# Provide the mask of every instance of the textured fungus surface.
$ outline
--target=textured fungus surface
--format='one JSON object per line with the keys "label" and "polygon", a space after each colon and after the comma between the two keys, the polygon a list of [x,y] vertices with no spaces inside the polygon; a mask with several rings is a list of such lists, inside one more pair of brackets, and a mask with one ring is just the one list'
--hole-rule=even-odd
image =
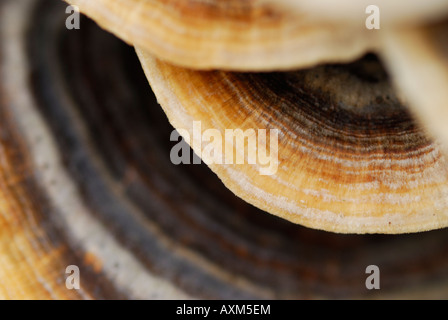
{"label": "textured fungus surface", "polygon": [[[64,26],[65,8],[59,1],[0,1],[0,43],[0,64],[0,298],[172,298],[287,298],[414,297],[435,298],[448,297],[448,233],[444,230],[408,235],[342,235],[307,229],[263,212],[234,196],[205,165],[175,166],[169,162],[169,138],[172,128],[150,91],[134,51],[84,18],[81,31],[67,31]],[[381,269],[381,290],[376,293],[365,289],[365,267],[376,263]],[[71,291],[65,288],[65,268],[73,263],[81,269],[81,291]],[[410,121],[404,128],[414,128]]]}
{"label": "textured fungus surface", "polygon": [[193,68],[210,69],[214,68],[238,70],[268,70],[294,68],[310,65],[323,61],[347,61],[376,46],[376,35],[347,23],[322,21],[315,15],[304,14],[298,10],[290,10],[279,7],[276,2],[267,3],[255,0],[208,1],[200,0],[172,0],[168,1],[152,0],[67,0],[71,4],[79,6],[80,10],[95,20],[98,24],[117,35],[132,45],[137,45],[157,56],[175,64]]}
{"label": "textured fungus surface", "polygon": [[[257,166],[248,164],[220,165],[212,164],[211,167],[231,190],[244,199],[260,208],[300,224],[331,231],[357,233],[375,232],[396,233],[427,230],[446,226],[448,221],[446,196],[448,192],[448,163],[435,144],[431,143],[413,121],[394,93],[386,74],[377,60],[372,55],[349,65],[328,65],[300,71],[276,73],[233,73],[218,71],[194,71],[169,65],[140,52],[140,56],[154,92],[174,127],[187,129],[193,135],[193,121],[201,121],[202,129],[215,128],[222,132],[227,128],[255,129],[279,129],[278,157],[279,163],[278,171],[272,176],[260,176]],[[198,155],[204,150],[195,150]]]}

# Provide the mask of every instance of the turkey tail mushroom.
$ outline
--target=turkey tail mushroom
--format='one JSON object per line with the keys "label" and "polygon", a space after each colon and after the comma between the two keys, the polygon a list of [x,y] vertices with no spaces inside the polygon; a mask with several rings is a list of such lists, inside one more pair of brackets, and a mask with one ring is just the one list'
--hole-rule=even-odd
{"label": "turkey tail mushroom", "polygon": [[[212,128],[224,136],[227,129],[249,130],[272,129],[279,133],[278,151],[273,149],[276,167],[273,175],[260,174],[259,166],[247,163],[234,166],[227,161],[215,162],[209,157],[210,145],[201,145],[200,136],[188,141],[192,147],[234,193],[257,207],[296,223],[323,230],[345,233],[398,233],[424,231],[448,226],[446,195],[448,191],[447,163],[444,148],[427,136],[424,130],[415,124],[407,110],[409,104],[425,127],[434,122],[436,139],[444,135],[443,116],[436,119],[445,102],[443,86],[446,82],[444,68],[409,67],[425,55],[436,58],[430,46],[417,39],[407,41],[405,36],[396,36],[405,25],[416,29],[413,36],[425,31],[420,26],[447,14],[447,1],[434,0],[429,5],[419,0],[403,8],[404,2],[394,3],[380,1],[387,30],[368,31],[358,19],[364,18],[366,1],[356,3],[344,1],[336,7],[328,0],[317,10],[313,1],[219,1],[97,0],[68,0],[101,25],[136,47],[152,88],[172,124],[186,140],[194,135],[194,122],[202,124],[199,134]],[[373,52],[385,59],[395,81],[404,87],[399,97],[391,88],[387,73],[371,55],[354,63],[349,63],[367,52]],[[435,73],[433,79],[438,85],[428,84],[438,101],[427,108],[421,107],[429,103],[428,96],[415,88],[417,82],[432,76],[423,74],[429,70]],[[232,155],[243,152],[235,145],[223,143],[217,156],[222,158],[227,151]],[[421,48],[404,57],[414,41]],[[253,146],[246,157],[254,159],[259,150]],[[272,73],[254,74],[241,71],[277,71]],[[217,68],[222,71],[199,70]]]}
{"label": "turkey tail mushroom", "polygon": [[[170,65],[138,50],[143,65],[152,88],[174,128],[188,131],[190,137],[194,136],[194,121],[200,121],[203,132],[213,127],[224,135],[227,129],[257,130],[261,128],[277,129],[279,133],[278,150],[278,171],[272,175],[261,175],[257,164],[223,164],[210,163],[210,167],[235,194],[258,207],[296,223],[323,230],[347,233],[397,233],[423,231],[447,226],[448,163],[438,146],[426,138],[423,131],[417,127],[392,90],[387,76],[376,59],[370,56],[352,64],[340,65],[327,65],[299,71],[278,73],[235,73],[219,71],[194,71]],[[189,141],[197,154],[204,154],[208,146]],[[238,152],[234,143],[230,153]],[[256,157],[256,149],[251,156]]]}
{"label": "turkey tail mushroom", "polygon": [[168,1],[152,0],[67,0],[68,3],[78,6],[82,12],[91,17],[101,26],[112,32],[130,44],[135,45],[164,60],[174,64],[198,69],[255,70],[271,70],[288,69],[308,66],[321,62],[348,61],[360,56],[376,46],[376,35],[352,25],[339,22],[320,21],[317,16],[280,9],[275,2],[264,3],[260,1],[236,0],[226,1],[210,0],[172,0]]}
{"label": "turkey tail mushroom", "polygon": [[[63,2],[52,0],[1,0],[0,10],[0,299],[292,299],[397,298],[440,299],[448,296],[448,230],[396,235],[345,235],[306,228],[268,214],[233,195],[206,165],[176,166],[170,160],[172,128],[150,89],[134,49],[100,28],[87,18],[81,18],[81,30],[67,30],[64,23],[67,16]],[[299,211],[309,206],[346,211],[337,221],[353,223],[335,225],[342,231],[367,232],[366,227],[383,231],[416,230],[419,216],[425,228],[444,226],[446,163],[436,144],[423,135],[392,90],[384,71],[372,54],[351,64],[325,65],[300,71],[279,73],[237,73],[218,71],[196,71],[170,65],[139,50],[146,72],[169,118],[176,126],[188,129],[193,119],[202,119],[205,130],[213,121],[219,126],[280,129],[278,178],[305,186],[294,201],[302,206],[292,218],[327,229],[333,228],[328,222],[306,221]],[[258,181],[267,192],[276,189],[289,197],[295,196],[294,185],[280,185],[268,174],[264,180],[252,166],[212,166],[225,183],[245,197],[253,190],[236,183],[244,177]],[[411,207],[407,215],[397,215],[398,226],[386,224],[385,216],[367,211],[367,224],[355,225],[362,213],[354,214],[358,206],[362,209],[394,210],[397,214]],[[366,266],[373,264],[381,266],[381,290],[366,290]],[[80,268],[79,290],[71,290],[67,285],[67,266]],[[339,184],[325,189],[311,189],[331,182]],[[354,199],[362,204],[346,203]],[[430,223],[430,209],[435,217]]]}

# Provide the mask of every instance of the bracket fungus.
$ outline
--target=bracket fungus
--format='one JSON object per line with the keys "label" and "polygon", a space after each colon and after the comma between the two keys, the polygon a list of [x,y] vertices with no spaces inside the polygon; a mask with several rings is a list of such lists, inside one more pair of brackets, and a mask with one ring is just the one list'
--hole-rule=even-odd
{"label": "bracket fungus", "polygon": [[[411,38],[418,38],[426,24],[445,15],[448,9],[446,1],[433,1],[429,7],[420,0],[410,5],[381,2],[387,29],[375,33],[359,26],[359,19],[364,17],[363,4],[346,1],[336,8],[328,1],[316,8],[316,1],[156,1],[102,1],[68,0],[100,24],[136,47],[152,88],[173,126],[193,135],[193,121],[201,121],[204,130],[213,129],[223,132],[227,129],[276,129],[280,133],[278,149],[278,171],[270,176],[257,174],[256,166],[249,164],[236,165],[207,162],[213,170],[234,193],[257,207],[294,222],[314,228],[343,233],[398,233],[422,231],[448,226],[448,164],[441,146],[416,124],[407,111],[408,103],[426,128],[444,142],[444,117],[437,117],[447,102],[443,88],[448,82],[443,69],[431,68],[426,63],[441,60],[424,51],[432,48],[417,39],[407,40],[406,35],[396,35],[405,27]],[[371,51],[387,62],[388,71],[382,71],[381,62],[371,58],[358,58]],[[387,74],[389,70],[401,91],[398,95],[392,87]],[[202,156],[204,146],[188,140],[196,152]],[[433,80],[422,85],[432,87],[426,91],[415,89],[429,78]],[[254,157],[256,150],[249,150],[246,157]],[[210,68],[235,71],[202,71]],[[248,73],[268,70],[272,73]],[[230,152],[238,152],[233,145]]]}
{"label": "bracket fungus", "polygon": [[[443,115],[446,89],[446,52],[443,23],[435,18],[446,14],[439,0],[430,1],[422,10],[415,10],[422,0],[406,4],[407,17],[384,7],[382,13],[387,23],[379,30],[367,31],[348,18],[317,14],[281,1],[229,1],[69,0],[108,30],[103,30],[91,20],[82,16],[79,30],[66,29],[67,3],[55,0],[1,0],[0,11],[0,299],[190,299],[437,298],[448,296],[448,230],[392,235],[363,233],[402,233],[440,228],[447,225],[447,162],[444,149]],[[224,150],[249,158],[256,153],[249,140],[260,129],[268,131],[260,138],[269,155],[279,155],[272,174],[260,175],[259,164],[217,163],[207,158],[209,144],[198,143],[198,137],[216,137],[230,128],[247,134],[247,152],[220,140]],[[175,165],[171,160],[173,125],[209,165]],[[381,290],[366,290],[366,266],[376,263],[381,267]],[[80,267],[79,290],[73,290],[67,283],[70,267]],[[269,130],[278,130],[278,145],[267,138]],[[300,10],[311,24],[303,27],[296,10]],[[395,25],[387,16],[401,17]],[[128,45],[107,31],[111,31],[136,48]]]}
{"label": "bracket fungus", "polygon": [[[276,129],[280,132],[278,146],[278,171],[270,176],[260,175],[256,166],[248,164],[210,164],[212,169],[234,193],[256,206],[294,222],[315,228],[344,233],[400,233],[433,229],[448,225],[448,163],[436,144],[430,142],[415,124],[390,87],[387,76],[374,58],[367,57],[353,64],[339,65],[328,65],[292,72],[270,73],[237,73],[218,71],[194,71],[170,65],[139,51],[140,57],[152,88],[174,127],[188,130],[193,135],[193,121],[201,121],[203,129],[215,128],[222,132],[229,128],[255,129],[260,128]],[[204,151],[197,150],[192,142],[197,155]]]}
{"label": "bracket fungus", "polygon": [[308,66],[323,61],[348,61],[361,55],[375,45],[375,35],[362,28],[353,33],[351,26],[345,23],[316,20],[316,16],[280,8],[274,1],[267,3],[262,1],[234,0],[227,1],[181,0],[162,1],[158,0],[129,0],[125,1],[109,0],[67,0],[70,4],[79,6],[82,12],[93,18],[98,24],[117,35],[132,45],[136,45],[153,54],[177,65],[193,68],[207,69],[258,70],[274,70]]}

